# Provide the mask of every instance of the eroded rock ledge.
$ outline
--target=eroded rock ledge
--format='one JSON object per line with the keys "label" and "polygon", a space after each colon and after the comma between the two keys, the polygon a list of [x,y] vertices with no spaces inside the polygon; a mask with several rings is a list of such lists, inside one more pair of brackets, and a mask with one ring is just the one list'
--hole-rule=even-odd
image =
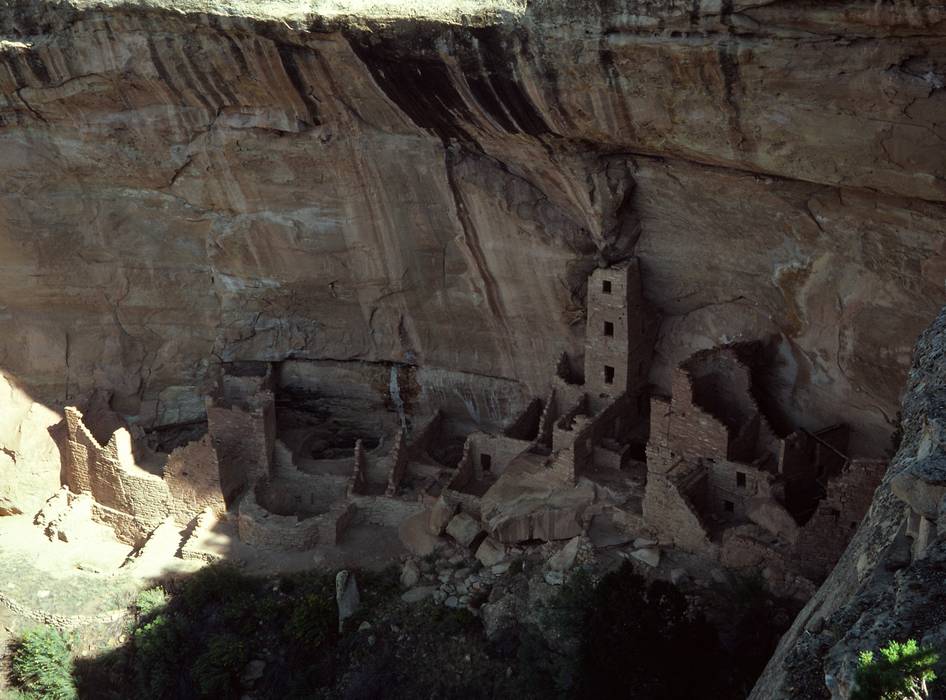
{"label": "eroded rock ledge", "polygon": [[597,259],[641,258],[646,294],[663,317],[652,382],[666,393],[672,368],[696,350],[734,341],[765,340],[775,361],[769,388],[796,422],[812,429],[841,417],[851,424],[862,452],[877,457],[886,446],[913,340],[943,301],[945,172],[942,158],[944,22],[941,10],[927,3],[812,5],[754,2],[688,5],[543,2],[518,11],[439,21],[281,14],[282,5],[229,4],[213,12],[194,2],[106,3],[18,0],[0,10],[0,241],[0,367],[37,400],[60,406],[93,386],[113,392],[116,409],[139,424],[159,425],[192,418],[209,361],[309,359],[398,362],[517,381],[534,394],[562,352],[580,350],[584,278]]}

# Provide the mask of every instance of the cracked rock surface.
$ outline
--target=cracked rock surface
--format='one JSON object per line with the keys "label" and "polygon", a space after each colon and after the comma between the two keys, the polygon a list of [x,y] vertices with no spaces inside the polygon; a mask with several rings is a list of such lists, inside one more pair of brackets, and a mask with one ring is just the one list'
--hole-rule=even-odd
{"label": "cracked rock surface", "polygon": [[303,359],[407,363],[455,374],[444,383],[509,380],[526,396],[541,394],[559,355],[582,348],[584,280],[592,266],[636,254],[641,261],[645,294],[662,320],[652,383],[666,392],[669,368],[696,350],[726,342],[762,340],[775,368],[764,382],[791,419],[812,429],[844,419],[855,428],[857,452],[877,455],[887,446],[913,341],[944,301],[946,164],[942,157],[946,40],[943,13],[905,2],[808,5],[781,2],[671,3],[566,2],[488,4],[491,11],[429,20],[290,13],[287,4],[15,0],[0,7],[0,347],[0,369],[41,403],[60,404],[93,387],[112,390],[115,409],[143,424],[170,424],[200,417],[202,383],[214,361]]}

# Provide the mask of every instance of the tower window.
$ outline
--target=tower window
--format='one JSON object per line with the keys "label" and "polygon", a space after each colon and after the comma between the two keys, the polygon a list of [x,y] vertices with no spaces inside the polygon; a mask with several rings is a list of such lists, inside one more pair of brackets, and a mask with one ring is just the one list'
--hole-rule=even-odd
{"label": "tower window", "polygon": [[732,501],[724,500],[723,503],[725,512],[729,513],[733,513],[734,511],[734,504]]}
{"label": "tower window", "polygon": [[612,294],[612,283],[608,280],[604,280],[602,283],[602,293],[607,294]]}
{"label": "tower window", "polygon": [[480,461],[481,467],[484,472],[490,472],[492,464],[491,459],[491,455],[484,453],[480,454]]}
{"label": "tower window", "polygon": [[606,384],[612,384],[614,380],[615,371],[614,367],[608,366],[604,366],[604,380]]}
{"label": "tower window", "polygon": [[736,482],[738,487],[745,488],[746,486],[746,473],[736,471]]}
{"label": "tower window", "polygon": [[608,321],[604,321],[604,336],[609,336],[609,337],[614,335],[614,324]]}

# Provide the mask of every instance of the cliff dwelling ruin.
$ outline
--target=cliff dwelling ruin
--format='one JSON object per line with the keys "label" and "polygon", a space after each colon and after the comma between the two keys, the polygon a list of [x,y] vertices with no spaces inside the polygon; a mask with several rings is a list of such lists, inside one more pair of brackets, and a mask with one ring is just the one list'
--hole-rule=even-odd
{"label": "cliff dwelling ruin", "polygon": [[[861,652],[912,641],[946,680],[945,341],[946,290],[946,14],[929,0],[709,3],[530,0],[0,0],[0,690],[50,696],[25,685],[15,664],[37,628],[40,648],[66,650],[42,668],[67,670],[74,697],[203,698],[627,697],[627,682],[657,700],[715,697],[760,700],[851,700],[863,679]],[[916,695],[946,698],[945,679]],[[689,675],[662,662],[686,657]]]}
{"label": "cliff dwelling ruin", "polygon": [[439,537],[464,524],[463,544],[486,564],[502,560],[507,547],[606,532],[696,554],[731,569],[765,571],[773,588],[808,596],[833,567],[867,509],[886,466],[882,461],[851,457],[850,430],[843,425],[778,434],[755,398],[754,370],[743,361],[747,349],[728,345],[698,352],[674,370],[670,397],[657,396],[648,380],[655,339],[655,319],[643,296],[639,260],[632,258],[588,275],[583,370],[576,374],[574,359],[564,354],[551,370],[546,395],[532,398],[494,430],[468,430],[471,418],[433,400],[405,395],[416,367],[392,365],[375,413],[364,413],[353,399],[360,389],[346,385],[333,397],[319,391],[331,369],[308,363],[224,362],[205,398],[206,421],[150,431],[126,423],[99,393],[81,407],[66,407],[64,437],[60,440],[62,488],[36,515],[35,521],[49,537],[76,542],[103,525],[136,552],[206,561],[224,559],[236,547],[303,553],[345,544],[348,534],[361,528],[398,532],[402,546],[420,555],[431,552]]}

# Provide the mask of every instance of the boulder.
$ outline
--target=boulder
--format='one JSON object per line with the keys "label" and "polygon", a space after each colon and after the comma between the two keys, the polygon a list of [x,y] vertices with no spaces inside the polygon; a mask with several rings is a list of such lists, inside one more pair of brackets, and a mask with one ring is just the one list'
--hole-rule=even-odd
{"label": "boulder", "polygon": [[418,582],[420,578],[420,571],[415,561],[411,560],[407,560],[403,565],[400,577],[400,584],[406,589],[413,588]]}
{"label": "boulder", "polygon": [[339,627],[339,633],[343,633],[345,621],[350,618],[356,613],[360,603],[360,597],[355,577],[353,573],[346,570],[341,570],[336,576],[336,599],[338,611]]}
{"label": "boulder", "polygon": [[599,515],[594,517],[588,530],[588,536],[594,546],[600,548],[626,544],[632,540],[633,536],[620,528],[609,515]]}
{"label": "boulder", "polygon": [[558,552],[549,559],[547,563],[547,568],[551,571],[563,572],[569,570],[574,565],[581,543],[581,537],[574,537]]}
{"label": "boulder", "polygon": [[443,534],[448,524],[457,512],[457,504],[450,505],[441,497],[436,501],[427,514],[426,521],[426,527],[428,532],[433,535],[438,536]]}
{"label": "boulder", "polygon": [[630,553],[631,557],[651,567],[655,568],[659,565],[661,556],[659,549],[652,547],[645,548],[637,549]]}
{"label": "boulder", "polygon": [[265,660],[257,659],[253,659],[245,667],[240,677],[241,685],[245,688],[252,687],[257,681],[263,677],[266,664]]}
{"label": "boulder", "polygon": [[470,547],[483,530],[478,521],[471,516],[465,513],[460,513],[451,519],[446,528],[446,532],[459,543],[465,547]]}
{"label": "boulder", "polygon": [[427,526],[428,519],[426,513],[421,512],[404,519],[398,527],[398,535],[405,548],[416,556],[423,557],[433,553],[443,542],[436,536],[430,533]]}
{"label": "boulder", "polygon": [[484,567],[493,567],[499,564],[505,560],[507,556],[507,552],[505,546],[490,537],[486,537],[477,549],[475,555],[476,559],[482,563]]}
{"label": "boulder", "polygon": [[946,497],[946,455],[938,453],[921,459],[905,460],[905,467],[890,480],[890,488],[897,497],[908,504],[914,512],[936,522],[940,507]]}
{"label": "boulder", "polygon": [[405,602],[410,603],[417,603],[430,597],[438,590],[432,586],[420,586],[411,589],[405,592],[401,595],[401,599]]}
{"label": "boulder", "polygon": [[493,537],[504,544],[536,540],[549,541],[570,539],[584,532],[585,510],[595,501],[595,490],[592,482],[582,481],[576,485],[564,483],[551,472],[545,470],[536,472],[505,472],[481,498],[481,507],[484,525]]}
{"label": "boulder", "polygon": [[547,584],[553,586],[559,586],[563,584],[564,580],[564,574],[559,571],[546,571],[544,574],[544,579]]}

